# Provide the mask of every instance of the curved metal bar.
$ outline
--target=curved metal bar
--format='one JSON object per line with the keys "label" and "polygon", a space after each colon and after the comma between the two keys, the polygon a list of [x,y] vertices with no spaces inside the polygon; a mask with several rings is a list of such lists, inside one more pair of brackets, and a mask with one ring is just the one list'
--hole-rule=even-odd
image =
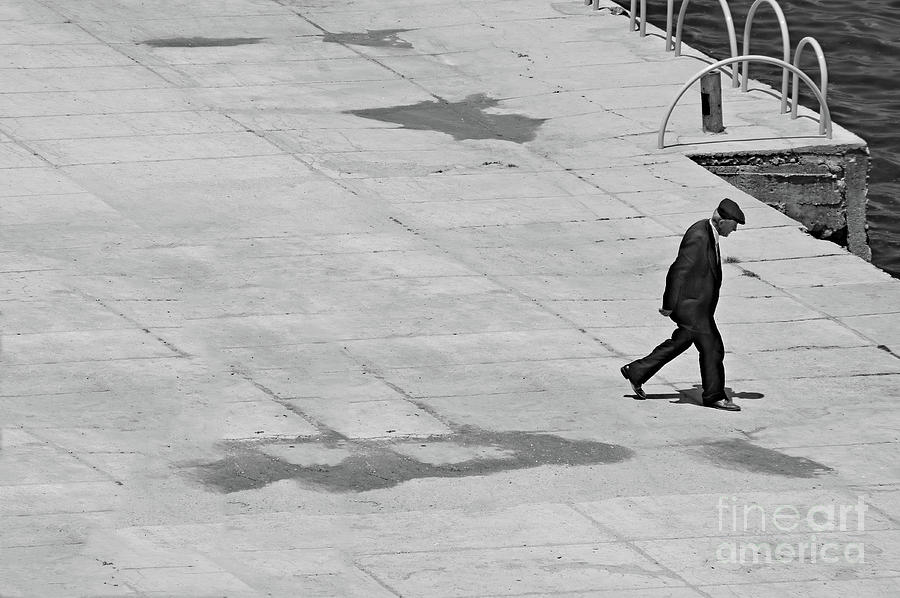
{"label": "curved metal bar", "polygon": [[[646,20],[647,8],[646,4],[647,0],[640,0],[640,18],[639,29],[641,38],[646,36]],[[631,0],[629,14],[629,30],[634,32],[638,13],[637,10],[637,0]]]}
{"label": "curved metal bar", "polygon": [[674,11],[674,0],[667,0],[667,9],[666,32],[666,51],[672,50],[673,17]]}
{"label": "curved metal bar", "polygon": [[[789,63],[791,59],[790,54],[790,45],[789,32],[784,14],[777,0],[755,0],[748,13],[745,25],[743,39],[743,54],[748,56],[750,48],[750,41],[752,26],[758,7],[763,3],[767,3],[775,11],[781,31],[783,48],[783,61]],[[788,70],[784,69],[782,75],[782,98],[781,113],[787,112],[788,81],[789,77]],[[742,65],[743,79],[741,89],[746,92],[749,84],[749,62],[744,61]]]}
{"label": "curved metal bar", "polygon": [[[804,37],[798,44],[794,54],[793,65],[799,69],[801,54],[807,45],[811,45],[816,54],[820,71],[820,82],[819,87],[822,93],[823,98],[827,99],[828,75],[827,65],[823,51],[818,41],[812,37]],[[791,118],[796,120],[798,108],[799,84],[797,73],[794,72],[792,84],[791,113]]]}
{"label": "curved metal bar", "polygon": [[665,135],[666,127],[673,111],[678,102],[688,89],[704,75],[728,65],[743,61],[767,63],[787,69],[794,73],[807,84],[817,97],[820,105],[819,134],[826,135],[828,139],[832,139],[832,125],[830,113],[824,96],[821,91],[810,78],[797,67],[787,62],[772,57],[757,55],[743,55],[722,60],[706,67],[693,76],[680,90],[667,109],[658,133],[658,149],[665,149]]}
{"label": "curved metal bar", "polygon": [[646,4],[647,0],[640,0],[640,37],[646,37],[647,8]]}
{"label": "curved metal bar", "polygon": [[[731,53],[731,57],[738,57],[737,42],[736,35],[732,15],[727,0],[718,0],[725,19],[728,32]],[[684,18],[691,0],[682,0],[682,2],[677,21],[675,41],[675,55],[680,57],[681,53],[682,34]],[[740,86],[738,69],[732,66],[732,86],[736,87]]]}

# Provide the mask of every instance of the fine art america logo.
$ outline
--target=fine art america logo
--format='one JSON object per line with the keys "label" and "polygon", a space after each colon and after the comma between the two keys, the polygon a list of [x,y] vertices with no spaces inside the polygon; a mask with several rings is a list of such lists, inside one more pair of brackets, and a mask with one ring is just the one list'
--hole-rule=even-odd
{"label": "fine art america logo", "polygon": [[[863,532],[865,528],[865,514],[868,508],[863,496],[859,496],[855,504],[843,504],[833,503],[799,507],[787,504],[775,505],[762,505],[755,503],[740,503],[736,497],[720,497],[717,503],[719,532],[724,535],[731,533],[757,536],[755,540],[745,539],[720,543],[716,551],[716,557],[719,562],[745,564],[798,563],[837,563],[860,564],[865,563],[865,545],[860,542],[847,542],[833,536],[832,532]],[[759,538],[760,534],[791,535],[774,541]]]}

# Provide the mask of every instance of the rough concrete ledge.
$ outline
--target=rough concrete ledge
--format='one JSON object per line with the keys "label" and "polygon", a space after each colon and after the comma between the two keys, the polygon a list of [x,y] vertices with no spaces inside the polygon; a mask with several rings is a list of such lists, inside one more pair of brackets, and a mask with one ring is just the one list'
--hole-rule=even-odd
{"label": "rough concrete ledge", "polygon": [[836,145],[798,148],[787,151],[765,151],[696,154],[689,156],[696,162],[728,182],[803,224],[814,237],[835,242],[846,247],[854,254],[867,260],[871,260],[871,251],[868,245],[866,214],[869,153],[867,146]]}

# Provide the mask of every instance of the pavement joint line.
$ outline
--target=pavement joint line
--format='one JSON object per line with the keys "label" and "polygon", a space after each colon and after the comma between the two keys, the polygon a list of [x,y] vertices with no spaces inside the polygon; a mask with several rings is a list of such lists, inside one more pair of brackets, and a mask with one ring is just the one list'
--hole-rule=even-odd
{"label": "pavement joint line", "polygon": [[713,598],[713,596],[703,591],[686,579],[670,568],[666,566],[659,560],[653,557],[649,552],[637,545],[636,541],[628,539],[613,528],[605,524],[580,508],[578,504],[569,504],[571,508],[589,521],[603,532],[613,537],[618,539],[633,551],[657,566],[668,574],[668,578],[680,580],[686,586],[692,589],[705,598]]}
{"label": "pavement joint line", "polygon": [[[149,160],[120,160],[89,162],[69,162],[52,163],[56,166],[63,169],[66,168],[89,166],[124,165],[145,164],[158,164],[194,160],[198,158],[188,158],[155,159]],[[207,157],[202,159],[217,160],[224,157],[233,158],[245,158],[268,157],[287,155],[287,152],[274,152],[267,154],[260,154],[234,155],[215,157]]]}
{"label": "pavement joint line", "polygon": [[[267,83],[252,86],[248,85],[203,85],[199,83],[185,86],[172,87],[172,89],[203,89],[210,90],[233,89],[240,89],[248,87],[282,88],[285,87],[296,87],[297,82],[265,82]],[[303,83],[310,86],[327,85],[341,85],[349,83],[375,83],[393,81],[397,80],[392,78],[376,79],[367,78],[363,79],[325,79],[317,81],[308,81]],[[187,65],[171,65],[170,68],[188,78],[188,74],[184,73],[177,68],[180,66],[189,66]]]}
{"label": "pavement joint line", "polygon": [[[295,342],[246,345],[225,345],[218,347],[223,350],[252,349],[270,347],[289,347],[313,345],[334,345],[342,343],[426,338],[435,337],[447,337],[471,335],[496,335],[514,333],[521,333],[522,329],[514,329],[510,330],[500,330],[488,332],[481,331],[465,332],[436,332],[432,334],[394,334],[386,336],[343,338],[333,338],[302,343]],[[570,328],[554,326],[547,328],[529,328],[529,332],[560,331],[571,330]],[[183,326],[172,326],[168,327],[153,327],[154,329],[169,330],[182,330]],[[347,312],[322,312],[314,315],[338,314]],[[285,369],[283,368],[256,368],[260,369]],[[309,315],[311,314],[296,314],[300,315]]]}
{"label": "pavement joint line", "polygon": [[759,349],[755,351],[742,353],[735,351],[727,351],[728,353],[746,355],[751,355],[769,353],[784,352],[800,350],[824,350],[847,349],[867,347],[877,347],[873,340],[862,344],[848,345],[801,345],[784,347],[767,349]]}
{"label": "pavement joint line", "polygon": [[[125,112],[97,113],[76,113],[46,114],[23,116],[0,116],[0,131],[6,133],[2,125],[6,121],[11,121],[35,119],[49,119],[63,117],[125,116],[150,114],[155,115],[163,114],[204,113],[219,113],[215,108],[197,106],[189,108],[175,108],[163,110],[137,110]],[[72,95],[83,92],[91,93],[113,91],[129,90],[132,88],[91,90],[65,91],[48,90],[36,92],[16,92],[14,93],[33,94],[67,94]],[[157,88],[136,88],[142,90],[171,90],[175,88],[165,86]],[[64,194],[90,194],[86,190]],[[65,195],[59,193],[47,195]]]}
{"label": "pavement joint line", "polygon": [[[590,542],[566,542],[548,543],[536,542],[524,544],[497,544],[477,546],[463,546],[448,548],[439,548],[412,550],[401,550],[367,551],[354,553],[359,557],[432,554],[446,554],[480,552],[496,550],[541,549],[547,549],[577,547],[586,547],[599,545],[626,544],[628,540],[614,539],[598,539]],[[572,505],[565,503],[558,503],[551,506],[565,506],[576,511]],[[583,515],[582,511],[577,511],[578,515]]]}
{"label": "pavement joint line", "polygon": [[[62,511],[53,511],[33,513],[0,514],[0,520],[7,518],[39,518],[65,516],[71,515],[76,516],[98,514],[118,512],[114,509],[96,509],[94,510]],[[52,484],[43,484],[47,486]]]}
{"label": "pavement joint line", "polygon": [[551,363],[571,361],[589,361],[601,359],[612,359],[616,356],[599,355],[594,356],[583,356],[546,358],[502,360],[492,361],[456,362],[426,364],[407,366],[398,366],[385,368],[386,371],[396,371],[400,372],[408,370],[412,370],[432,368],[445,368],[492,365]]}
{"label": "pavement joint line", "polygon": [[[738,378],[734,377],[727,379],[731,382],[740,382],[744,383],[751,382],[762,382],[780,380],[804,380],[827,379],[835,379],[858,378],[885,376],[895,376],[900,375],[900,368],[896,372],[859,373],[855,374],[836,374],[834,375],[824,374],[813,376],[805,376],[789,375],[772,377]],[[687,384],[690,382],[684,382],[678,386]]]}
{"label": "pavement joint line", "polygon": [[[451,200],[443,199],[410,200],[400,199],[393,199],[389,197],[381,196],[382,199],[392,206],[420,205],[438,203],[456,203],[461,204],[483,202],[499,202],[506,201],[538,199],[542,200],[565,199],[571,199],[580,200],[579,196],[575,195],[562,195],[554,194],[552,195],[533,195],[535,196],[524,195],[520,197],[509,196],[493,197],[477,197],[459,198]],[[625,219],[623,218],[609,218],[607,220]],[[466,175],[458,174],[453,176],[468,176]],[[606,198],[598,196],[597,199],[606,199]],[[496,226],[494,225],[484,225],[487,226]]]}
{"label": "pavement joint line", "polygon": [[[28,141],[35,142],[66,141],[95,141],[112,139],[153,138],[164,139],[182,137],[232,135],[245,134],[250,131],[231,129],[229,130],[215,130],[196,132],[143,133],[137,132],[131,132],[111,135],[46,138],[29,138]],[[73,192],[62,194],[40,194],[41,196],[68,195],[94,195],[88,192]],[[135,163],[132,161],[116,161],[111,163],[122,163],[126,164]],[[30,167],[3,167],[6,168],[43,168],[39,166],[32,166]],[[85,166],[99,163],[84,163]],[[247,157],[245,156],[227,156],[231,157]],[[179,159],[172,159],[168,161],[174,161]]]}
{"label": "pavement joint line", "polygon": [[[291,403],[289,399],[284,398],[273,390],[254,379],[250,373],[242,368],[233,365],[228,367],[228,371],[238,375],[263,393],[276,403],[295,414],[312,426],[316,431],[315,436],[327,437],[350,441],[350,437],[344,435],[298,409]],[[260,439],[259,440],[264,441],[267,439]]]}
{"label": "pavement joint line", "polygon": [[5,545],[0,544],[0,552],[8,550],[27,549],[34,548],[61,547],[86,546],[88,542],[82,541],[71,541],[61,540],[63,541],[50,542],[46,542],[31,544]]}
{"label": "pavement joint line", "polygon": [[[742,532],[729,530],[729,533],[711,534],[692,534],[679,531],[677,535],[640,536],[635,538],[629,538],[616,534],[620,539],[598,540],[591,542],[563,543],[531,543],[524,545],[505,545],[479,546],[451,548],[438,548],[427,550],[362,552],[356,554],[360,557],[433,554],[457,554],[498,550],[505,550],[526,548],[531,549],[582,547],[602,545],[616,545],[620,544],[629,545],[634,542],[660,542],[686,540],[707,540],[729,538],[750,538],[768,535],[765,531],[748,529]],[[808,538],[808,534],[800,533],[795,533],[779,536],[787,539],[792,538]],[[889,516],[885,516],[878,508],[871,504],[867,504],[867,508],[875,511],[890,520],[892,524],[897,525]],[[894,526],[893,528],[870,530],[874,532],[881,532],[886,533],[898,531]],[[841,534],[836,532],[823,532],[827,534]],[[679,496],[693,496],[688,493]],[[719,584],[697,584],[701,585],[721,585]],[[579,514],[584,514],[578,509]]]}
{"label": "pavement joint line", "polygon": [[385,590],[400,598],[404,595],[397,590],[396,590],[373,572],[360,563],[355,558],[353,561],[353,566],[364,574]]}
{"label": "pavement joint line", "polygon": [[[60,486],[79,485],[91,484],[93,485],[102,484],[107,485],[112,484],[121,485],[107,473],[100,471],[107,479],[79,480],[75,480],[59,482],[30,482],[0,483],[0,488],[15,488],[22,487],[26,488],[49,487],[56,488]],[[70,511],[51,512],[54,514],[75,514],[101,512],[115,512],[108,510],[91,510],[87,511]],[[29,514],[22,516],[45,516],[44,512]],[[8,515],[10,516],[21,516],[19,515]],[[7,515],[0,515],[1,517]]]}
{"label": "pavement joint line", "polygon": [[85,363],[119,362],[134,361],[145,361],[193,358],[195,356],[187,355],[163,355],[159,356],[145,356],[123,357],[116,357],[89,359],[25,362],[6,363],[7,366],[26,366],[53,365],[59,365]]}
{"label": "pavement joint line", "polygon": [[833,443],[817,444],[795,445],[780,445],[768,447],[779,450],[788,449],[822,448],[827,447],[843,447],[866,446],[889,445],[900,445],[900,441],[896,440],[894,441],[860,442],[850,443]]}
{"label": "pavement joint line", "polygon": [[398,394],[401,399],[405,401],[428,414],[436,420],[451,430],[451,436],[459,426],[459,424],[445,415],[439,412],[433,407],[423,402],[407,391],[398,384],[390,381],[387,376],[383,371],[372,364],[367,362],[356,355],[348,347],[342,347],[342,352],[359,365],[365,374],[371,374],[378,380]]}
{"label": "pavement joint line", "polygon": [[517,395],[546,394],[554,391],[546,389],[536,389],[534,390],[524,390],[519,392],[513,391],[509,391],[505,392],[499,391],[479,393],[470,393],[450,395],[416,395],[417,400],[431,400],[468,398],[496,396]]}
{"label": "pavement joint line", "polygon": [[[28,336],[49,335],[80,334],[78,335],[106,332],[111,332],[132,331],[145,332],[142,326],[136,325],[128,325],[130,326],[94,328],[38,330],[19,332],[14,332],[15,328],[7,327],[3,334],[7,336],[28,337]],[[18,301],[22,303],[29,303],[44,302],[40,300],[32,301]]]}
{"label": "pavement joint line", "polygon": [[[54,71],[77,70],[121,69],[143,69],[148,67],[142,64],[113,64],[79,65],[27,66],[24,70],[33,71],[45,71],[50,70]],[[94,44],[63,44],[69,46],[96,46],[111,47],[107,43],[96,43]],[[22,71],[22,67],[0,67],[0,75],[4,71]],[[126,87],[114,89],[156,89],[168,87],[163,84],[158,87],[142,87],[130,88]],[[110,90],[110,88],[105,87],[97,90],[80,89],[77,91],[89,91]],[[8,94],[21,93],[31,93],[29,92],[4,92]],[[4,45],[15,45],[19,46],[24,44],[0,44],[0,48]],[[36,46],[41,44],[28,44],[28,46]],[[57,44],[43,44],[48,46]]]}
{"label": "pavement joint line", "polygon": [[[170,84],[156,86],[120,87],[112,88],[106,87],[90,88],[86,88],[75,90],[55,90],[13,91],[0,91],[0,96],[10,96],[30,94],[45,94],[80,93],[124,91],[146,91],[161,90],[182,89],[184,88],[175,88]],[[61,113],[54,115],[38,115],[8,116],[0,118],[0,120],[34,118],[41,118],[55,116],[72,116],[72,114]],[[120,68],[148,68],[145,66],[129,65]],[[108,113],[111,114],[131,114],[131,112]],[[90,114],[79,114],[79,116],[86,116]],[[35,70],[30,68],[27,70]]]}
{"label": "pavement joint line", "polygon": [[[112,303],[180,303],[184,301],[183,299],[169,298],[139,298],[141,299],[133,298],[101,298],[105,301]],[[38,302],[43,300],[34,300]]]}
{"label": "pavement joint line", "polygon": [[[485,167],[477,171],[434,172],[426,174],[409,175],[407,174],[387,175],[361,176],[355,177],[349,180],[415,180],[431,178],[451,179],[457,177],[474,177],[487,175],[514,178],[518,178],[523,174],[534,175],[561,174],[573,171],[569,168],[551,168],[539,170],[535,169],[526,169],[522,166],[512,169],[508,169],[498,172],[498,169],[489,169]],[[524,198],[542,198],[547,197],[551,198],[576,196],[570,193],[566,195],[555,195],[524,196]],[[421,153],[421,150],[402,150],[397,153]],[[411,201],[407,203],[431,203],[431,201]],[[500,199],[517,199],[516,195]],[[350,154],[359,152],[345,151],[347,152],[332,152]],[[374,153],[379,150],[365,150],[369,153]],[[427,150],[432,153],[440,151],[441,150]],[[471,200],[461,199],[458,201],[473,201]],[[403,130],[401,129],[385,129],[389,130]],[[479,165],[471,168],[481,168]],[[445,200],[431,200],[435,201],[447,201]],[[482,198],[474,198],[477,200]]]}
{"label": "pavement joint line", "polygon": [[254,260],[263,260],[293,258],[342,256],[349,255],[367,255],[390,254],[430,254],[429,250],[423,250],[402,248],[396,249],[380,249],[358,250],[316,252],[302,253],[273,254],[250,256],[249,259]]}
{"label": "pavement joint line", "polygon": [[[776,585],[782,585],[802,583],[819,584],[824,585],[821,579],[810,578],[805,579],[775,580],[760,582],[733,582],[724,584],[708,583],[699,584],[700,587],[708,587],[712,588],[727,587],[745,587],[753,585],[761,586]],[[895,574],[881,575],[876,575],[871,577],[838,579],[828,580],[829,583],[835,584],[850,583],[862,581],[875,581],[895,579],[900,579],[900,575]]]}
{"label": "pavement joint line", "polygon": [[[756,320],[744,321],[720,321],[716,323],[719,325],[725,326],[738,325],[750,325],[804,322],[814,321],[826,319],[820,315],[808,317],[780,320],[766,320],[760,321]],[[651,324],[649,325],[635,325],[627,326],[624,328],[658,328],[663,326],[663,324]],[[614,325],[608,326],[588,326],[587,329],[592,330],[606,330],[619,327]],[[751,297],[739,297],[742,298],[781,298],[781,296],[773,295],[774,296]],[[637,300],[635,299],[614,299],[609,301],[619,301],[624,302]]]}
{"label": "pavement joint line", "polygon": [[[772,262],[794,261],[811,259],[834,258],[848,259],[855,256],[849,253],[836,251],[835,253],[829,253],[804,256],[793,256],[779,257],[760,259],[743,259],[737,264],[752,264]],[[810,285],[803,285],[806,286],[818,287],[827,286],[843,286],[849,284],[859,284],[856,282],[850,283],[838,283]],[[798,288],[796,287],[788,287],[791,288]]]}
{"label": "pavement joint line", "polygon": [[[659,443],[633,443],[629,445],[630,447],[649,451],[669,451],[673,449],[694,449],[703,448],[707,446],[706,442],[698,441],[694,443],[677,442]],[[828,488],[835,489],[839,489],[844,487],[839,485],[840,482],[828,480],[824,478],[817,478],[817,483],[829,483],[833,485]],[[580,432],[577,430],[570,430],[566,431],[558,431],[558,433],[575,433]],[[690,493],[690,495],[704,495],[708,493]],[[754,444],[752,439],[747,442]],[[702,405],[693,405],[698,408]],[[818,447],[809,447],[813,449]],[[766,446],[765,448],[773,448]]]}
{"label": "pavement joint line", "polygon": [[[40,193],[16,195],[4,195],[0,196],[0,202],[7,200],[24,199],[37,197],[49,199],[52,198],[66,198],[72,196],[86,196],[94,198],[94,195],[86,191],[72,191],[74,192],[62,193]],[[2,226],[19,226],[15,224],[6,224]],[[36,167],[40,169],[44,167]]]}
{"label": "pavement joint line", "polygon": [[71,24],[88,36],[97,41],[97,45],[101,45],[126,58],[132,62],[134,66],[142,67],[157,77],[165,84],[169,86],[175,86],[175,82],[171,81],[165,76],[153,68],[153,65],[143,63],[127,52],[115,47],[107,41],[101,39],[93,32],[86,28],[75,18],[60,10],[56,7],[48,4],[42,0],[35,0],[38,5],[42,6],[47,10],[62,16],[65,20],[66,24]]}
{"label": "pavement joint line", "polygon": [[[278,60],[241,61],[241,65],[253,66],[279,64],[296,64],[300,65],[304,63],[315,62],[329,63],[334,62],[344,62],[359,61],[361,57],[357,56],[335,56],[337,57],[288,58],[282,58]],[[180,71],[181,68],[188,67],[227,66],[233,64],[229,62],[178,62],[176,63],[164,63],[165,65]],[[338,83],[354,81],[359,80],[344,80],[326,79],[321,82]],[[262,46],[267,45],[264,41],[255,45]],[[132,47],[133,44],[118,44],[127,47]],[[84,68],[82,67],[68,67],[71,68]]]}
{"label": "pavement joint line", "polygon": [[[880,349],[884,350],[891,355],[900,360],[900,354],[886,346],[878,342],[862,332],[854,328],[848,323],[843,320],[852,316],[836,316],[816,307],[811,303],[798,296],[789,289],[779,287],[773,283],[766,281],[771,286],[779,290],[790,298],[804,307],[820,314],[823,319],[830,321],[836,324],[840,327],[853,333],[863,340]],[[844,285],[828,285],[831,287]],[[817,288],[815,287],[803,287],[806,288]]]}
{"label": "pavement joint line", "polygon": [[188,353],[183,351],[170,342],[151,331],[149,327],[143,325],[136,320],[114,309],[103,300],[87,293],[79,289],[71,289],[86,300],[95,302],[108,311],[121,318],[160,343],[175,354],[178,358],[188,358],[193,357]]}
{"label": "pavement joint line", "polygon": [[[208,156],[177,158],[144,160],[121,160],[106,162],[61,163],[52,165],[56,168],[62,170],[84,166],[118,165],[143,164],[161,164],[179,162],[201,161],[238,160],[250,158],[269,158],[289,155],[288,152],[280,151],[263,154],[249,154],[218,156]],[[107,113],[110,114],[120,114],[118,113]]]}
{"label": "pavement joint line", "polygon": [[48,393],[35,393],[27,394],[19,393],[12,395],[6,395],[0,394],[0,399],[14,399],[30,397],[50,397],[76,395],[78,396],[90,394],[99,394],[112,392],[112,389],[87,389],[85,390],[79,390]]}
{"label": "pavement joint line", "polygon": [[[527,598],[532,597],[543,598],[559,596],[562,597],[570,596],[574,598],[582,598],[586,595],[586,591],[580,590],[564,590],[566,591],[540,592],[527,592],[511,594],[483,594],[459,596],[453,598]],[[627,592],[631,596],[637,596],[636,591],[668,590],[689,589],[687,586],[677,586],[670,585],[652,586],[630,587],[619,587],[602,590],[607,593],[616,591]]]}
{"label": "pavement joint line", "polygon": [[[225,313],[213,316],[198,316],[181,318],[186,322],[224,320],[230,320],[244,318],[266,318],[286,316],[338,316],[356,312],[351,309],[338,310],[315,311],[305,312],[277,312],[255,313],[251,312],[243,313]],[[495,331],[462,331],[460,332],[440,332],[421,334],[412,333],[406,334],[395,334],[388,336],[366,337],[329,337],[329,340],[313,341],[306,343],[283,343],[267,345],[224,346],[221,348],[243,348],[267,346],[288,346],[300,344],[316,344],[371,340],[395,338],[411,338],[437,336],[455,336],[467,334],[491,334]],[[182,330],[185,326],[149,326],[150,329],[163,330]],[[553,326],[546,328],[529,328],[533,331],[567,329],[563,327]],[[143,326],[133,328],[116,328],[107,330],[119,330],[136,329],[147,332]],[[25,333],[28,334],[50,334],[56,331],[42,333]],[[190,357],[190,353],[184,355]]]}
{"label": "pavement joint line", "polygon": [[156,565],[134,566],[116,566],[116,571],[131,571],[154,570],[187,570],[188,572],[200,568],[197,574],[205,574],[210,572],[203,570],[204,565],[183,564],[181,565]]}
{"label": "pavement joint line", "polygon": [[[525,335],[544,332],[561,332],[572,331],[570,326],[553,326],[551,327],[529,327],[526,331],[519,328],[507,329],[451,332],[441,332],[418,334],[395,334],[387,336],[367,337],[355,339],[341,339],[333,341],[322,341],[314,343],[290,343],[289,346],[308,344],[334,344],[340,342],[359,342],[389,340],[418,339],[426,339],[434,337],[460,337],[514,335]],[[326,313],[341,313],[339,312],[322,312]]]}
{"label": "pavement joint line", "polygon": [[[521,223],[502,223],[478,225],[466,225],[443,228],[440,230],[467,230],[482,229],[505,228],[522,228],[535,226],[559,224],[563,225],[568,224],[574,224],[604,222],[615,222],[629,220],[638,220],[648,218],[642,214],[637,216],[629,216],[617,218],[603,218],[577,219],[527,222]],[[675,234],[669,234],[667,235],[659,235],[644,237],[625,237],[612,239],[613,241],[630,240],[642,240],[663,237],[671,237]],[[602,241],[587,241],[579,245],[588,245]]]}

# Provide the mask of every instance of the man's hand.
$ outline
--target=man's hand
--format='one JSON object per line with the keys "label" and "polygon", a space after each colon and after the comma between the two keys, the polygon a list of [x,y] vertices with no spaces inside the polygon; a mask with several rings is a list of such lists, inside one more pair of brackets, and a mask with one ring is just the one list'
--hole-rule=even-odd
{"label": "man's hand", "polygon": [[659,312],[662,316],[667,317],[668,317],[672,314],[672,310],[660,309],[659,308]]}

